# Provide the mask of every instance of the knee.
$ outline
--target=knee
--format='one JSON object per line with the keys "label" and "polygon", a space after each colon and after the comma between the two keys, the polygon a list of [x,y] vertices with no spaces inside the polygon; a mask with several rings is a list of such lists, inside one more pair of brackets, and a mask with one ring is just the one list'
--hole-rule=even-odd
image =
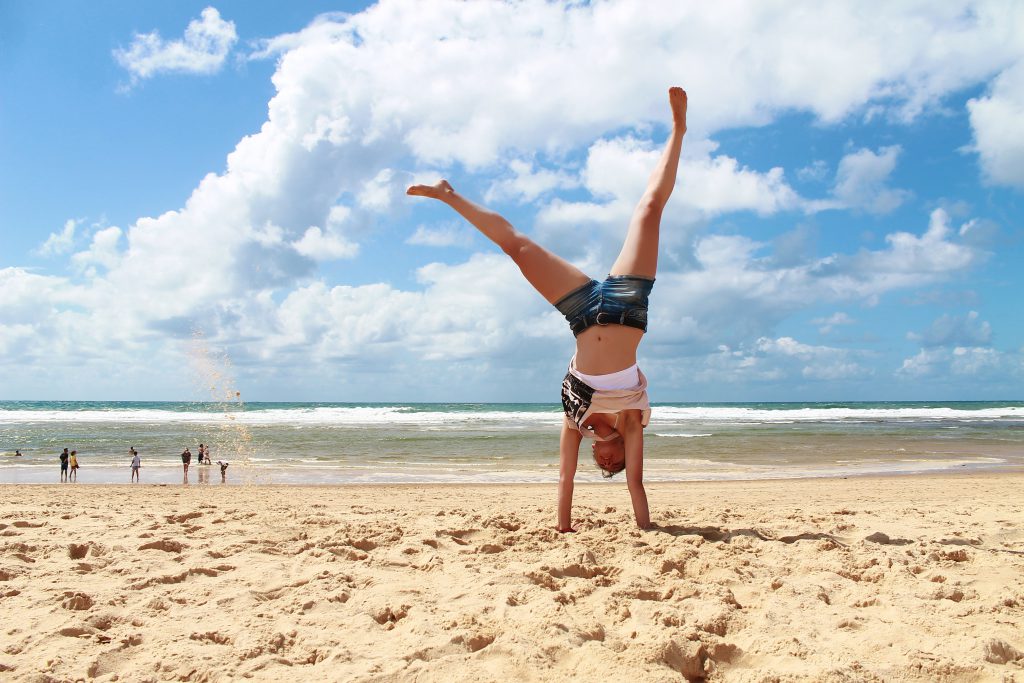
{"label": "knee", "polygon": [[661,216],[668,199],[668,195],[662,196],[662,194],[655,190],[645,194],[638,207],[637,213],[641,215],[644,223],[654,222],[656,225],[660,220]]}
{"label": "knee", "polygon": [[499,246],[514,261],[518,262],[521,258],[525,257],[534,246],[530,239],[518,232],[514,232],[501,242]]}

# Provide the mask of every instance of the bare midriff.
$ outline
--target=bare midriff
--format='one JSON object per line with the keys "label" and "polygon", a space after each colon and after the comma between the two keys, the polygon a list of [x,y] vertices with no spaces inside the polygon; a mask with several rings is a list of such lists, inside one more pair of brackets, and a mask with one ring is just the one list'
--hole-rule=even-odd
{"label": "bare midriff", "polygon": [[584,374],[601,375],[617,372],[636,364],[636,351],[644,332],[638,329],[621,325],[593,325],[576,337],[576,369]]}

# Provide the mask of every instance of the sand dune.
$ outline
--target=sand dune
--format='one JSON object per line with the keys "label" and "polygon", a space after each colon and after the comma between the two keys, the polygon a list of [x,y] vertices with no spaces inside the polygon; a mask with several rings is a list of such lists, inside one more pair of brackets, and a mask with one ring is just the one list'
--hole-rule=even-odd
{"label": "sand dune", "polygon": [[723,681],[1024,680],[1024,475],[957,476],[650,485],[649,493],[658,530],[642,533],[633,528],[627,493],[621,482],[576,488],[581,533],[560,536],[552,529],[555,486],[463,487],[2,486],[0,512],[0,672],[10,681],[99,680],[480,680]]}

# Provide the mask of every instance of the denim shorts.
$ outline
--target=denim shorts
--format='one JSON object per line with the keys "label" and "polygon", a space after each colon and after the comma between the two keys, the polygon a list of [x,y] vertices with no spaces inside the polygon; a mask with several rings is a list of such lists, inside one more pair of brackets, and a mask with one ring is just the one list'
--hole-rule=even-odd
{"label": "denim shorts", "polygon": [[648,298],[654,284],[654,279],[629,275],[609,275],[602,283],[594,280],[572,291],[560,299],[554,306],[566,317],[575,337],[593,325],[618,324],[636,328],[646,332],[648,312]]}

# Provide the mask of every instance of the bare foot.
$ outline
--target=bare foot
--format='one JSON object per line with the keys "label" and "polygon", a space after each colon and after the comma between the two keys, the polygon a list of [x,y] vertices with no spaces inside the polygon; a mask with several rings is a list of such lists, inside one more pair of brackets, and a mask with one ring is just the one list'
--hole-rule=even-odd
{"label": "bare foot", "polygon": [[437,199],[441,199],[446,195],[454,193],[454,190],[447,180],[443,179],[433,185],[416,185],[410,186],[407,190],[407,194],[413,196],[420,196]]}
{"label": "bare foot", "polygon": [[675,125],[685,131],[686,127],[686,119],[688,100],[686,92],[681,87],[671,87],[669,90],[669,100]]}

